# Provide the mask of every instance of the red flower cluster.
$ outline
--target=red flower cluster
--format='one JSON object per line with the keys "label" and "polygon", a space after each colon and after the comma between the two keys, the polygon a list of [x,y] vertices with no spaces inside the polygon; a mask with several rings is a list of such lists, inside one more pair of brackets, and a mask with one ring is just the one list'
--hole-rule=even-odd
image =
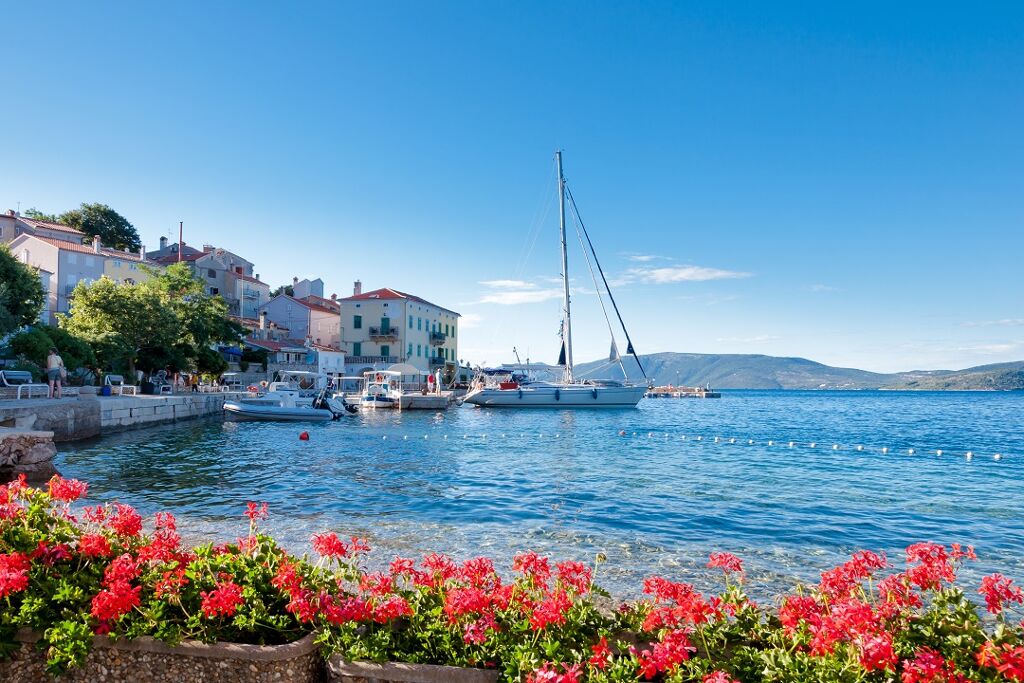
{"label": "red flower cluster", "polygon": [[984,596],[987,609],[990,613],[997,614],[1002,613],[1004,604],[1014,602],[1019,604],[1024,603],[1024,592],[1019,586],[1014,586],[1012,580],[996,573],[983,577],[978,593]]}
{"label": "red flower cluster", "polygon": [[719,670],[707,674],[701,679],[702,683],[736,683],[735,679],[731,678],[728,674]]}
{"label": "red flower cluster", "polygon": [[707,567],[712,568],[719,568],[728,573],[743,574],[742,562],[738,557],[730,553],[722,552],[715,552],[710,554]]}
{"label": "red flower cluster", "polygon": [[201,610],[206,618],[213,618],[221,616],[233,616],[243,601],[241,587],[230,580],[217,582],[215,589],[208,592],[201,592]]}
{"label": "red flower cluster", "polygon": [[953,663],[944,659],[941,654],[930,648],[920,648],[915,654],[914,659],[904,663],[904,669],[901,677],[902,683],[968,683],[968,678],[957,672]]}
{"label": "red flower cluster", "polygon": [[664,628],[677,628],[690,624],[696,625],[707,622],[715,610],[692,585],[685,583],[676,583],[660,577],[650,577],[644,581],[643,592],[655,598],[656,603],[669,603],[667,604],[655,604],[645,619],[643,630],[652,632]]}
{"label": "red flower cluster", "polygon": [[653,678],[660,673],[669,672],[682,662],[688,660],[691,654],[695,649],[689,639],[687,630],[677,629],[667,632],[652,648],[637,651],[634,647],[631,651],[637,656],[640,675],[649,680]]}
{"label": "red flower cluster", "polygon": [[565,663],[558,665],[545,662],[540,668],[530,673],[525,679],[525,683],[579,683],[583,680],[579,664],[570,665]]}
{"label": "red flower cluster", "polygon": [[15,552],[8,554],[0,554],[0,599],[13,593],[25,590],[29,584],[28,572],[30,568],[30,559],[23,554]]}
{"label": "red flower cluster", "polygon": [[247,509],[245,514],[250,520],[250,522],[254,523],[258,520],[268,518],[268,506],[265,502],[258,504],[251,501],[247,503]]}
{"label": "red flower cluster", "polygon": [[311,540],[314,550],[323,557],[334,559],[341,559],[367,552],[371,549],[364,541],[354,536],[350,538],[350,544],[339,539],[336,533],[329,532],[322,534],[315,534]]}
{"label": "red flower cluster", "polygon": [[1005,642],[1001,647],[997,647],[993,642],[987,641],[975,656],[979,667],[994,669],[1004,676],[1007,680],[1020,682],[1024,680],[1024,645],[1015,646]]}
{"label": "red flower cluster", "polygon": [[106,520],[106,525],[118,535],[122,537],[133,537],[140,534],[142,527],[142,517],[130,506],[125,504],[115,503],[113,506],[114,510],[113,514],[108,516]]}
{"label": "red flower cluster", "polygon": [[110,623],[140,604],[141,586],[132,586],[131,582],[137,578],[140,572],[140,567],[134,558],[127,554],[123,554],[112,561],[106,568],[102,584],[104,588],[92,598],[91,614],[101,622],[97,632],[102,633],[109,629]]}
{"label": "red flower cluster", "polygon": [[82,555],[92,558],[102,558],[109,557],[112,551],[110,544],[107,538],[101,534],[97,533],[87,533],[80,536],[78,543],[78,550]]}
{"label": "red flower cluster", "polygon": [[68,503],[76,501],[86,493],[88,485],[86,483],[73,479],[64,479],[56,474],[48,481],[48,491],[53,499]]}

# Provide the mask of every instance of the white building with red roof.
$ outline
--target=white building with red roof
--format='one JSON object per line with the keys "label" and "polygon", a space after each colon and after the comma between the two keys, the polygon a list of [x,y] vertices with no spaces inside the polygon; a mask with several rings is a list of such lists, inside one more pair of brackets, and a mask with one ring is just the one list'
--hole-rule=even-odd
{"label": "white building with red roof", "polygon": [[352,296],[339,299],[341,324],[341,347],[347,354],[347,364],[351,372],[357,373],[365,369],[384,369],[395,364],[407,364],[424,373],[433,372],[440,368],[446,376],[453,375],[458,365],[458,321],[460,314],[414,295],[389,288],[363,292],[361,282],[356,281]]}

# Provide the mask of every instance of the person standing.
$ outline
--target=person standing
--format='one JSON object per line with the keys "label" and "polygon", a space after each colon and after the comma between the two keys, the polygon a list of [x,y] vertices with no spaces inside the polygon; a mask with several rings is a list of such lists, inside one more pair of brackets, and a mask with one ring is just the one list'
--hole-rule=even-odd
{"label": "person standing", "polygon": [[441,395],[441,369],[436,369],[434,377],[434,385],[437,395]]}
{"label": "person standing", "polygon": [[191,389],[191,393],[198,393],[199,389],[199,378],[198,374],[193,374],[190,379]]}
{"label": "person standing", "polygon": [[49,388],[48,398],[61,398],[62,390],[62,382],[66,375],[66,369],[63,361],[55,347],[50,347],[47,359],[47,376]]}

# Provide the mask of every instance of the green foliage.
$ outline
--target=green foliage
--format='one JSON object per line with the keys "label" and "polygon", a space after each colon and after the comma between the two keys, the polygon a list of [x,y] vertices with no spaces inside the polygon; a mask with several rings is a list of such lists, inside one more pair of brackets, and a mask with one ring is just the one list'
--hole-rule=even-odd
{"label": "green foliage", "polygon": [[38,318],[45,303],[45,294],[37,270],[28,266],[15,258],[6,245],[0,245],[0,337],[20,327],[34,323]]}
{"label": "green foliage", "polygon": [[47,214],[34,207],[27,209],[24,213],[24,215],[29,218],[50,222],[57,222],[57,215]]}
{"label": "green foliage", "polygon": [[56,347],[67,369],[73,371],[82,368],[93,368],[96,364],[96,358],[91,346],[85,341],[60,328],[46,326],[42,326],[18,333],[11,339],[9,344],[12,352],[40,366],[45,366],[49,348]]}
{"label": "green foliage", "polygon": [[57,222],[70,226],[82,232],[85,239],[90,239],[95,235],[99,235],[104,245],[118,249],[127,248],[135,253],[141,247],[141,241],[136,229],[129,221],[107,205],[98,203],[83,203],[79,208],[65,212],[58,217]]}
{"label": "green foliage", "polygon": [[60,325],[69,332],[91,343],[101,365],[108,368],[120,368],[126,366],[129,373],[134,374],[136,360],[143,349],[172,347],[176,341],[177,320],[173,312],[166,307],[157,292],[142,285],[118,284],[105,277],[91,283],[79,282],[72,295],[70,312],[60,318]]}
{"label": "green foliage", "polygon": [[[268,351],[264,349],[254,349],[246,347],[243,347],[242,352],[241,361],[247,364],[252,363],[259,363],[261,366],[263,371],[266,372],[268,368]],[[247,369],[242,369],[243,373]]]}
{"label": "green foliage", "polygon": [[224,373],[229,368],[228,363],[219,352],[207,347],[200,347],[197,351],[195,362],[196,369],[203,374],[218,376]]}
{"label": "green foliage", "polygon": [[282,285],[273,290],[270,294],[271,299],[283,294],[290,296],[294,296],[294,290],[292,285]]}

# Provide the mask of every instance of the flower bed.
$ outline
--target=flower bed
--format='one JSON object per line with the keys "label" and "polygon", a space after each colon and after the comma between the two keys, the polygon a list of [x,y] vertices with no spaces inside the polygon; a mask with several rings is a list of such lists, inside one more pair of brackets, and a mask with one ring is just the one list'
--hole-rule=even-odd
{"label": "flower bed", "polygon": [[[984,599],[984,609],[955,584],[957,567],[975,558],[973,549],[924,543],[908,547],[904,569],[896,571],[884,556],[865,551],[770,606],[757,605],[746,596],[742,561],[726,553],[712,553],[707,566],[722,570],[724,590],[705,597],[688,584],[654,576],[643,583],[645,598],[610,611],[598,607],[607,596],[592,584],[593,568],[577,562],[553,562],[530,551],[516,556],[505,575],[486,557],[460,562],[434,553],[419,561],[396,557],[383,573],[363,568],[369,548],[363,540],[326,533],[313,536],[314,559],[291,556],[258,527],[267,514],[266,505],[248,505],[248,532],[231,543],[182,548],[173,516],[159,512],[145,534],[141,516],[123,503],[77,509],[72,505],[86,491],[85,483],[53,477],[45,490],[29,488],[22,479],[0,487],[0,657],[0,681],[40,681],[44,657],[49,674],[68,672],[73,680],[271,680],[312,680],[321,668],[310,650],[313,636],[337,681],[453,681],[450,666],[464,669],[468,681],[491,680],[563,683],[629,681],[900,681],[904,683],[1024,680],[1024,628],[1010,612],[1024,603],[1022,590],[996,573],[971,592]],[[262,664],[226,654],[277,652],[285,657],[261,669]],[[200,675],[198,660],[219,652],[218,674]],[[24,628],[43,634],[34,651]]]}

